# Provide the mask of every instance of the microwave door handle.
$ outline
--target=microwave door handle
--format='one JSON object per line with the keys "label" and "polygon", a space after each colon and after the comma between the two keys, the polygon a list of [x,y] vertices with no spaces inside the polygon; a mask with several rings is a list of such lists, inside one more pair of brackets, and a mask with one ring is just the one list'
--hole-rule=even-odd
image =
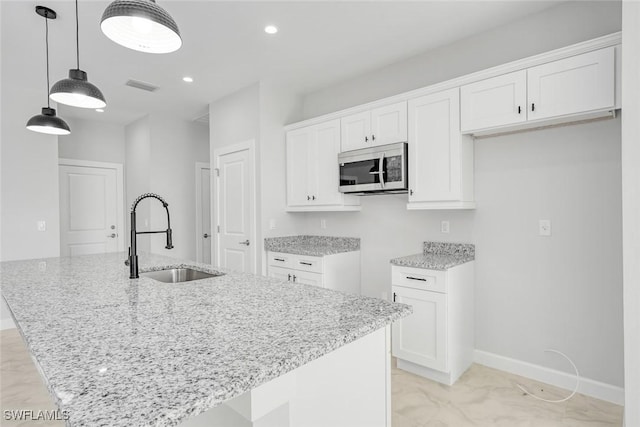
{"label": "microwave door handle", "polygon": [[381,155],[379,162],[379,168],[378,172],[380,184],[381,184],[381,188],[384,189],[385,185],[384,176],[384,172],[385,174],[383,167],[385,156],[384,151]]}

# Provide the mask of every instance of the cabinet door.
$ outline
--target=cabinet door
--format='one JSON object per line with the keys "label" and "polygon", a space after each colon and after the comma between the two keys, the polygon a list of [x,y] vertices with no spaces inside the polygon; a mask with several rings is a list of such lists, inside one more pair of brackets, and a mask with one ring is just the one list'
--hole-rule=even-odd
{"label": "cabinet door", "polygon": [[268,276],[285,282],[292,281],[292,277],[293,271],[289,269],[281,267],[273,266],[268,266]]}
{"label": "cabinet door", "polygon": [[524,122],[527,120],[526,108],[527,94],[526,79],[527,73],[525,69],[467,85],[461,87],[461,129],[464,134],[477,130]]}
{"label": "cabinet door", "polygon": [[409,115],[409,137],[408,141],[409,159],[409,202],[421,202],[461,200],[461,135],[459,129],[459,97],[458,88],[433,94],[410,100],[408,105]]}
{"label": "cabinet door", "polygon": [[371,111],[371,145],[381,145],[398,142],[407,142],[407,101],[398,103],[378,108]]}
{"label": "cabinet door", "polygon": [[309,160],[310,185],[309,192],[312,197],[312,205],[337,205],[343,203],[343,195],[339,191],[339,177],[338,154],[340,150],[340,120],[336,119],[322,124],[316,125],[314,147],[312,151],[312,156]]}
{"label": "cabinet door", "polygon": [[323,275],[319,273],[315,273],[302,271],[296,271],[292,271],[292,280],[294,283],[298,283],[323,287]]}
{"label": "cabinet door", "polygon": [[528,71],[528,116],[529,120],[541,119],[602,109],[613,108],[615,103],[614,62],[614,47],[610,47],[531,68]]}
{"label": "cabinet door", "polygon": [[310,204],[310,194],[308,190],[309,184],[309,164],[310,152],[314,145],[315,133],[313,125],[309,127],[295,130],[287,133],[286,141],[287,149],[286,163],[287,171],[287,204],[290,206],[304,206]]}
{"label": "cabinet door", "polygon": [[413,306],[413,313],[408,316],[393,323],[392,346],[392,352],[395,357],[405,360],[433,369],[444,372],[448,371],[446,337],[447,330],[446,319],[447,301],[446,294],[394,286],[392,287],[396,302],[404,303]]}
{"label": "cabinet door", "polygon": [[371,111],[367,111],[362,113],[359,113],[344,117],[340,120],[341,134],[341,147],[340,151],[348,151],[371,146]]}

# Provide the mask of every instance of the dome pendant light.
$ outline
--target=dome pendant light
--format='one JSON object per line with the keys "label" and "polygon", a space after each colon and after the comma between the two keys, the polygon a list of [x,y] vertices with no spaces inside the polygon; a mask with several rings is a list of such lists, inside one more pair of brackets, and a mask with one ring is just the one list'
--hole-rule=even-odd
{"label": "dome pendant light", "polygon": [[161,54],[176,51],[182,46],[182,41],[178,27],[172,17],[161,7],[156,4],[154,0],[115,0],[104,11],[101,22],[101,28],[104,34],[114,42],[131,49],[144,52]]}
{"label": "dome pendant light", "polygon": [[96,109],[106,107],[106,102],[104,96],[98,88],[87,80],[87,73],[79,68],[79,37],[78,0],[75,1],[76,11],[76,34],[77,68],[69,70],[69,78],[58,81],[52,88],[50,94],[50,98],[56,102],[75,107]]}
{"label": "dome pendant light", "polygon": [[48,43],[48,19],[56,19],[56,13],[51,9],[41,6],[36,6],[36,13],[45,18],[46,42],[47,98],[47,107],[42,107],[42,114],[34,116],[27,122],[26,128],[32,131],[48,134],[59,135],[66,135],[70,134],[70,129],[66,122],[60,118],[56,116],[56,110],[51,108],[49,102],[49,66]]}

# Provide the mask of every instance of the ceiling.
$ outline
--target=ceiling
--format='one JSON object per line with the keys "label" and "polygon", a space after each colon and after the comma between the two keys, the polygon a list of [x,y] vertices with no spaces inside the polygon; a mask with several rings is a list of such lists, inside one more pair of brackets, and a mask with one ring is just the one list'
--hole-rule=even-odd
{"label": "ceiling", "polygon": [[[184,46],[174,53],[159,55],[141,53],[121,47],[105,37],[99,29],[101,14],[109,2],[84,0],[79,3],[80,29],[80,68],[87,72],[90,81],[101,89],[108,103],[105,113],[59,106],[59,114],[64,117],[76,117],[125,124],[149,113],[170,113],[190,120],[202,115],[210,102],[261,79],[284,83],[293,91],[304,94],[506,23],[561,3],[557,1],[463,1],[317,2],[272,2],[158,1],[175,19],[181,30]],[[34,109],[41,107],[45,99],[44,22],[34,11],[36,3],[50,7],[58,13],[58,19],[50,22],[51,83],[66,77],[69,69],[75,67],[75,40],[74,1],[1,1],[2,84],[23,85],[26,102],[34,103]],[[141,80],[161,87],[155,92],[151,93],[124,86],[128,79]],[[276,24],[280,31],[275,35],[266,35],[263,30],[266,24]],[[182,76],[194,77],[194,83],[183,83]]]}

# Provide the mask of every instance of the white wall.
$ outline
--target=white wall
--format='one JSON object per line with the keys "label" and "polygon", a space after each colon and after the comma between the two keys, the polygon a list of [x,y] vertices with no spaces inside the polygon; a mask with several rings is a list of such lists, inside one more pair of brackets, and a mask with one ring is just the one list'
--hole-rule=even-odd
{"label": "white wall", "polygon": [[[165,250],[166,240],[165,235],[146,235],[138,236],[138,250],[155,253],[182,259],[195,260],[195,162],[208,162],[208,128],[203,125],[159,114],[151,114],[126,126],[126,160],[127,214],[133,202],[139,195],[149,192],[156,193],[163,197],[169,205],[174,249]],[[166,212],[160,203],[154,200],[143,200],[137,208],[137,230],[166,230]]]}
{"label": "white wall", "polygon": [[626,0],[623,4],[623,35],[624,53],[622,66],[623,92],[622,106],[624,113],[622,120],[622,176],[623,220],[624,280],[625,376],[625,426],[640,426],[640,362],[640,299],[640,237],[640,143],[640,86],[639,76],[640,72],[640,3]]}
{"label": "white wall", "polygon": [[66,121],[73,130],[72,133],[64,138],[59,138],[58,147],[58,153],[60,158],[73,159],[125,164],[125,129],[122,125],[107,123],[95,120],[86,120],[74,118],[68,118]]}
{"label": "white wall", "polygon": [[[475,211],[444,211],[410,212],[405,209],[406,196],[378,196],[363,198],[361,213],[307,214],[306,233],[353,236],[362,238],[362,289],[364,294],[380,297],[382,292],[390,292],[389,258],[420,252],[420,242],[427,240],[470,242],[477,244],[476,275],[476,349],[560,370],[570,370],[542,351],[549,347],[557,348],[574,359],[583,376],[617,386],[623,386],[622,351],[621,207],[620,176],[620,119],[479,140],[475,142],[475,178],[477,207]],[[527,18],[308,95],[303,98],[305,118],[341,109],[620,30],[620,3],[569,2]],[[546,240],[536,236],[538,219],[552,219],[554,235]],[[440,220],[451,220],[451,234],[439,233]],[[319,229],[320,218],[327,218],[327,230]]]}

